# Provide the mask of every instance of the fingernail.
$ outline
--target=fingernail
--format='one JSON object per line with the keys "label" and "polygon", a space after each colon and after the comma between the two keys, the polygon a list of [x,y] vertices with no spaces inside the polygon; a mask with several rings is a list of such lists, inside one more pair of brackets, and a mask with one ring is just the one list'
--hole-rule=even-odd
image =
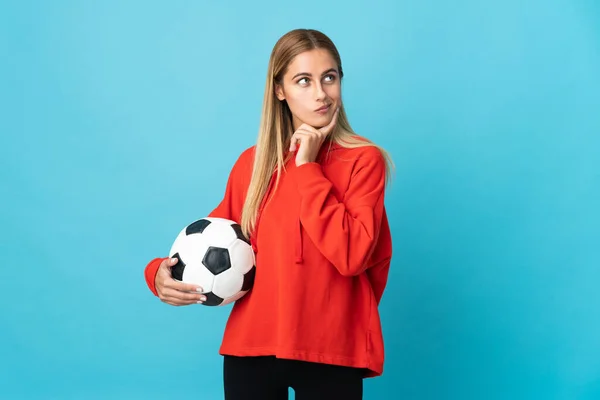
{"label": "fingernail", "polygon": [[171,262],[178,262],[178,259],[176,258],[171,258]]}
{"label": "fingernail", "polygon": [[198,301],[195,303],[200,304],[204,303],[202,302],[204,301]]}
{"label": "fingernail", "polygon": [[195,289],[197,290],[195,291],[199,292],[203,292],[203,289],[200,287],[199,287]]}

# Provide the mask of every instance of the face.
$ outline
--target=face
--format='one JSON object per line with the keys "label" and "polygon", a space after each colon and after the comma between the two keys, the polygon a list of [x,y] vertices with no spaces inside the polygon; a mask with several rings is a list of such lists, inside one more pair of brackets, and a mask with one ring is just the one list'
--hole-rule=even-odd
{"label": "face", "polygon": [[341,102],[341,88],[337,64],[328,51],[323,49],[315,49],[298,54],[292,61],[282,80],[282,84],[275,87],[277,98],[281,101],[286,101],[293,116],[294,131],[303,123],[319,128],[325,126],[330,122],[337,107]]}

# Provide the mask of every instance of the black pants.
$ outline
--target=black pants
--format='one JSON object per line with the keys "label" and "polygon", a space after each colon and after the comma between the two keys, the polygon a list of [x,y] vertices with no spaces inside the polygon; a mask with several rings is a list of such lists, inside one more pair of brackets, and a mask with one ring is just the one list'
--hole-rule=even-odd
{"label": "black pants", "polygon": [[308,362],[275,358],[271,356],[255,357],[244,357],[224,356],[224,378],[225,400],[288,400],[288,387],[293,388],[296,400],[333,400],[337,399],[350,400],[361,400],[363,396],[363,369]]}

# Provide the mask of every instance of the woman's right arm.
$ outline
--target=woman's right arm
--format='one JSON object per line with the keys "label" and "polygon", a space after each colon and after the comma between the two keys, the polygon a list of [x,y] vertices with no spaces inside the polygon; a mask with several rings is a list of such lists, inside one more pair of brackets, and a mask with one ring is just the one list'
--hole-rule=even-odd
{"label": "woman's right arm", "polygon": [[[177,263],[167,257],[162,258],[155,258],[146,265],[144,272],[146,282],[150,291],[162,301],[172,305],[185,305],[194,304],[204,300],[204,295],[194,292],[202,292],[202,288],[176,281],[171,276],[171,267]],[[229,219],[239,223],[252,167],[252,160],[253,146],[243,152],[237,160],[231,170],[228,179],[224,196],[218,206],[209,213],[208,217]]]}

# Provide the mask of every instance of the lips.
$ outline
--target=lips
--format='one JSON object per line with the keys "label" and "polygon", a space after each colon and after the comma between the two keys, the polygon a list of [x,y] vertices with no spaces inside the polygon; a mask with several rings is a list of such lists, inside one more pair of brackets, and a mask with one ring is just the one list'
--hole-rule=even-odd
{"label": "lips", "polygon": [[327,109],[331,106],[330,105],[326,105],[324,106],[323,106],[315,110],[317,112],[324,111],[329,110]]}

